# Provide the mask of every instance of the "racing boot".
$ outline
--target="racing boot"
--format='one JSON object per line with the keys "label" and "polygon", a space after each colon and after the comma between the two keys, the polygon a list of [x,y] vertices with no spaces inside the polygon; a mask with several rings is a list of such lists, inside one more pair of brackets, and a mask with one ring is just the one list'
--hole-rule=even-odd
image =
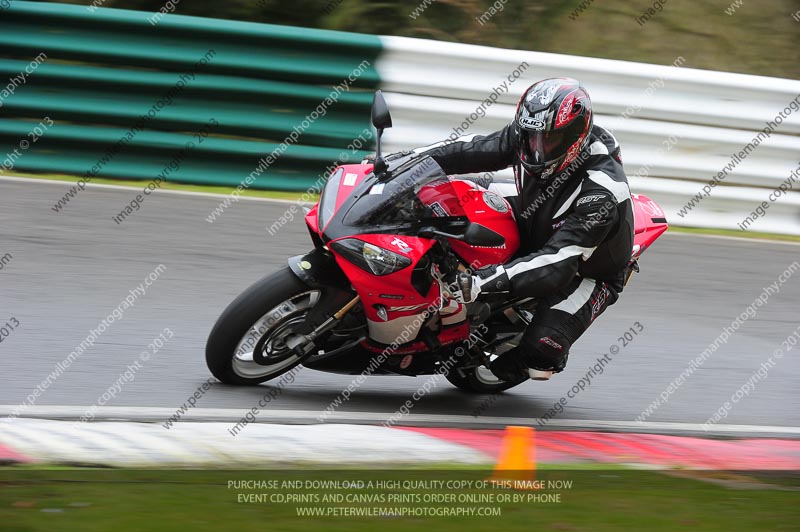
{"label": "racing boot", "polygon": [[532,325],[525,333],[520,344],[516,347],[502,354],[490,364],[489,369],[497,377],[508,382],[515,382],[529,378],[540,381],[549,380],[553,374],[560,372],[565,368],[568,356],[568,346],[565,346],[566,342],[557,334],[541,335],[541,328]]}

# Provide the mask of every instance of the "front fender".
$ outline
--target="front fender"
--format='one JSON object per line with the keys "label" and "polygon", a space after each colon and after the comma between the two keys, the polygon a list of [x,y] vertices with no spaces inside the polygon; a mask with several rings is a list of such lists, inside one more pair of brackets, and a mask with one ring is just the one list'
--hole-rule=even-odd
{"label": "front fender", "polygon": [[295,256],[288,259],[288,264],[292,272],[301,280],[309,286],[313,288],[319,288],[323,286],[330,286],[350,290],[351,284],[349,280],[342,271],[331,252],[318,248],[304,255]]}

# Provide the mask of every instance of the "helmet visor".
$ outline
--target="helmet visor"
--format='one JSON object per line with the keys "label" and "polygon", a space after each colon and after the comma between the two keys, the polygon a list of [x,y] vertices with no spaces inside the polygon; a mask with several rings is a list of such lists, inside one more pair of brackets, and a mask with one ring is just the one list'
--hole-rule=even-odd
{"label": "helmet visor", "polygon": [[558,158],[565,153],[568,148],[568,140],[564,131],[552,131],[548,132],[528,132],[528,149],[532,164],[544,164]]}

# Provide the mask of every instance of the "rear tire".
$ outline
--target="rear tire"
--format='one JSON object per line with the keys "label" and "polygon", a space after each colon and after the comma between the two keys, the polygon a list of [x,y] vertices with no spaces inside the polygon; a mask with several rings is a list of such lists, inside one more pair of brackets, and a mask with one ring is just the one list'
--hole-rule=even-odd
{"label": "rear tire", "polygon": [[464,370],[465,376],[461,375],[457,366],[445,375],[446,379],[452,384],[461,390],[469,393],[478,394],[492,394],[502,392],[518,385],[527,380],[527,378],[522,378],[516,382],[510,382],[501,380],[492,374],[489,369],[483,366],[476,367]]}
{"label": "rear tire", "polygon": [[[290,334],[292,325],[302,319],[304,312],[313,307],[312,294],[320,291],[312,289],[299,279],[290,268],[286,267],[257,281],[236,298],[223,312],[210,332],[206,347],[206,363],[212,374],[223,383],[237,385],[256,385],[274,378],[289,371],[310,355],[300,357],[286,348],[281,352],[280,338],[263,340],[269,334]],[[260,346],[274,349],[276,363],[263,367],[252,360],[252,352],[248,363],[246,349]],[[299,302],[307,296],[311,304],[304,309]]]}

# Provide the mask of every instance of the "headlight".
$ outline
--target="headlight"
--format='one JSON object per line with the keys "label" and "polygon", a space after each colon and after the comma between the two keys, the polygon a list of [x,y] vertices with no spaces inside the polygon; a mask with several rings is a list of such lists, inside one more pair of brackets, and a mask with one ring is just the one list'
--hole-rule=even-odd
{"label": "headlight", "polygon": [[393,273],[411,265],[412,259],[355,238],[348,238],[331,243],[332,249],[362,269],[379,276]]}

